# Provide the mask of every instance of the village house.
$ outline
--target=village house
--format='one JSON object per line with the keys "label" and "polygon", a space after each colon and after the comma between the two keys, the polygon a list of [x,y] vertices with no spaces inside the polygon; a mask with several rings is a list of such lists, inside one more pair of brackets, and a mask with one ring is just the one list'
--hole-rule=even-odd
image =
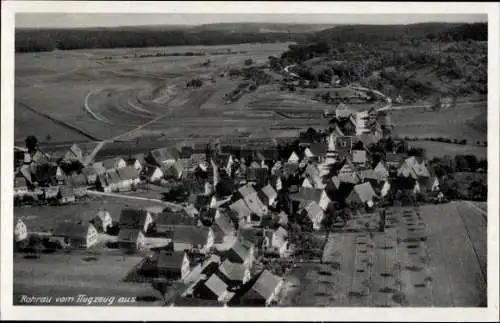
{"label": "village house", "polygon": [[308,164],[310,165],[307,165],[303,174],[304,177],[308,179],[308,182],[301,184],[307,188],[309,184],[310,185],[314,188],[322,189],[326,186],[324,185],[319,169],[314,165],[312,164]]}
{"label": "village house", "polygon": [[288,224],[288,215],[283,211],[281,211],[277,216],[277,221],[280,226],[285,226],[285,228]]}
{"label": "village house", "polygon": [[98,232],[102,232],[107,233],[109,228],[113,225],[113,220],[111,215],[109,211],[105,210],[98,210],[95,217],[90,221],[94,226]]}
{"label": "village house", "polygon": [[65,204],[74,203],[76,199],[75,196],[73,188],[71,185],[64,185],[60,187],[58,196],[59,204]]}
{"label": "village house", "polygon": [[288,163],[293,164],[298,164],[300,161],[300,157],[296,154],[298,153],[292,152],[288,159]]}
{"label": "village house", "polygon": [[97,176],[105,174],[108,171],[104,167],[102,162],[96,162],[92,164],[91,168],[94,169],[94,170]]}
{"label": "village house", "polygon": [[125,167],[127,167],[127,164],[125,160],[121,157],[116,157],[108,159],[107,159],[100,162],[106,173],[114,172]]}
{"label": "village house", "polygon": [[415,180],[419,177],[418,176],[415,171],[414,167],[411,166],[405,163],[403,163],[397,170],[397,175],[398,177],[411,178]]}
{"label": "village house", "polygon": [[14,197],[21,197],[28,193],[28,187],[27,182],[25,178],[20,176],[16,176],[14,179]]}
{"label": "village house", "polygon": [[135,168],[138,172],[141,172],[144,166],[147,164],[145,160],[145,155],[142,153],[141,153],[133,156],[126,161],[127,165],[127,166],[131,166]]}
{"label": "village house", "polygon": [[239,220],[239,225],[248,224],[251,222],[251,216],[252,212],[248,207],[244,200],[243,199],[239,199],[229,206],[230,210],[232,210],[237,216]]}
{"label": "village house", "polygon": [[367,154],[366,150],[352,150],[351,154],[352,160],[352,162],[356,167],[363,168],[366,166],[367,162]]}
{"label": "village house", "polygon": [[96,183],[97,177],[97,172],[93,167],[87,166],[82,169],[82,174],[85,178],[88,185],[93,185]]}
{"label": "village house", "polygon": [[149,213],[142,209],[123,208],[121,212],[119,220],[119,224],[121,229],[125,228],[132,229],[136,229],[140,231],[147,232],[150,226],[154,221],[153,217]]}
{"label": "village house", "polygon": [[374,200],[377,196],[370,183],[366,182],[362,184],[355,185],[353,189],[349,195],[346,199],[346,202],[348,203],[365,204],[369,204],[367,205],[373,204]]}
{"label": "village house", "polygon": [[299,209],[301,204],[308,203],[312,201],[319,203],[322,195],[323,190],[319,189],[309,188],[301,188],[298,192],[289,194],[290,203],[290,214],[295,214]]}
{"label": "village house", "polygon": [[238,191],[240,195],[243,199],[254,216],[249,219],[254,224],[259,224],[261,221],[263,216],[267,214],[268,209],[260,199],[257,193],[252,185],[248,184],[247,185],[240,187]]}
{"label": "village house", "polygon": [[327,144],[321,143],[314,143],[307,147],[306,147],[304,151],[304,155],[305,159],[312,161],[321,163],[325,160],[328,149],[328,148]]}
{"label": "village house", "polygon": [[136,228],[128,227],[121,227],[118,236],[117,240],[118,246],[122,249],[129,251],[139,251],[144,249],[145,243],[145,238],[143,233],[140,229]]}
{"label": "village house", "polygon": [[52,164],[45,165],[38,165],[35,167],[34,174],[35,180],[38,185],[42,187],[47,186],[54,186],[63,184],[66,177],[63,171],[59,166]]}
{"label": "village house", "polygon": [[404,161],[407,156],[407,154],[403,153],[386,153],[385,158],[385,162],[386,166],[390,169],[395,169],[399,168]]}
{"label": "village house", "polygon": [[88,224],[67,222],[60,222],[56,224],[56,225],[52,233],[51,239],[59,242],[63,248],[82,248],[87,249],[92,247],[98,243],[98,233],[96,229],[92,224]]}
{"label": "village house", "polygon": [[217,209],[215,217],[213,225],[212,223],[212,227],[214,234],[214,244],[224,244],[228,242],[233,240],[236,234],[236,231],[231,219],[226,212],[221,212]]}
{"label": "village house", "polygon": [[226,260],[222,262],[218,268],[218,270],[216,273],[222,281],[228,285],[229,289],[234,289],[244,284],[249,281],[251,277],[251,273],[249,268],[240,263],[233,263],[226,259]]}
{"label": "village house", "polygon": [[126,166],[117,170],[118,178],[119,176],[119,181],[117,186],[119,191],[129,191],[133,189],[136,185],[140,183],[140,176],[136,169],[135,168],[130,166]]}
{"label": "village house", "polygon": [[302,212],[302,216],[306,216],[311,220],[312,224],[313,230],[320,230],[324,216],[324,212],[316,201],[311,201],[307,203],[304,203],[305,205]]}
{"label": "village house", "polygon": [[357,171],[357,169],[350,158],[346,158],[344,163],[343,165],[338,172],[338,175],[339,177],[344,176],[350,176],[356,173]]}
{"label": "village house", "polygon": [[163,179],[164,175],[163,171],[157,166],[150,165],[146,165],[143,169],[143,175],[148,182],[153,183],[161,181]]}
{"label": "village house", "polygon": [[196,285],[193,292],[193,297],[208,300],[216,300],[219,302],[225,303],[230,294],[227,289],[228,285],[222,281],[220,277],[216,274],[212,274],[206,281],[203,281]]}
{"label": "village house", "polygon": [[77,174],[79,175],[74,175],[69,178],[69,182],[73,188],[74,194],[77,198],[83,197],[87,195],[87,182],[85,176],[82,174]]}
{"label": "village house", "polygon": [[271,184],[268,184],[262,188],[259,195],[264,204],[270,207],[274,207],[276,205],[278,194]]}
{"label": "village house", "polygon": [[305,177],[301,185],[302,188],[310,188],[310,189],[314,188],[314,185],[312,184],[310,179],[308,178],[310,177]]}
{"label": "village house", "polygon": [[379,177],[380,179],[385,180],[389,177],[389,171],[384,162],[383,161],[379,161],[377,165],[375,166],[374,171]]}
{"label": "village house", "polygon": [[173,236],[176,226],[197,226],[197,220],[192,217],[187,216],[180,212],[176,212],[166,209],[165,210],[153,218],[155,218],[151,225],[149,229],[154,232],[163,233],[169,233]]}
{"label": "village house", "polygon": [[249,285],[245,290],[243,295],[233,302],[234,305],[257,306],[268,306],[275,300],[281,289],[283,284],[283,279],[273,274],[269,270],[264,270],[255,278],[250,280],[248,283]]}
{"label": "village house", "polygon": [[81,148],[76,144],[73,144],[70,148],[65,154],[62,160],[62,161],[66,163],[77,162],[83,163],[83,152]]}
{"label": "village house", "polygon": [[250,242],[241,238],[238,238],[230,249],[225,252],[225,256],[230,262],[243,264],[247,268],[252,268],[254,262],[255,256],[255,246]]}
{"label": "village house", "polygon": [[288,246],[287,240],[288,238],[288,233],[281,225],[278,229],[274,230],[265,230],[264,232],[263,251],[266,253],[276,254],[283,258],[286,257],[286,253]]}
{"label": "village house", "polygon": [[157,253],[156,269],[159,276],[165,277],[171,280],[183,280],[190,272],[190,263],[186,252],[182,251],[161,251]]}
{"label": "village house", "polygon": [[194,250],[194,249],[202,253],[207,253],[214,244],[214,231],[210,228],[203,228],[192,226],[176,226],[173,235],[173,245],[174,251]]}
{"label": "village house", "polygon": [[60,187],[58,186],[47,186],[49,187],[44,187],[43,190],[45,200],[52,200],[57,199],[59,195]]}
{"label": "village house", "polygon": [[435,177],[419,177],[415,182],[414,193],[420,193],[424,194],[433,192],[437,192],[440,190],[439,186],[439,182],[438,178],[434,176]]}
{"label": "village house", "polygon": [[172,164],[176,162],[180,158],[180,154],[178,150],[174,147],[167,147],[165,148],[161,148],[153,150],[149,152],[145,155],[145,160],[149,163],[160,167],[166,164]]}

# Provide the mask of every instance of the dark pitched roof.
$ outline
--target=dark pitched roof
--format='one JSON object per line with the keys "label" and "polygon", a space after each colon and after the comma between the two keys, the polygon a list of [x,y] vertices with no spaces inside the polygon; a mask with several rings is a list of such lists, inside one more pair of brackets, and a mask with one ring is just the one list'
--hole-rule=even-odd
{"label": "dark pitched roof", "polygon": [[143,168],[143,172],[145,176],[150,177],[151,177],[158,168],[160,167],[152,165],[148,165],[144,167]]}
{"label": "dark pitched roof", "polygon": [[281,278],[273,274],[267,270],[263,270],[253,284],[250,290],[256,294],[262,297],[262,299],[267,300],[271,297],[275,289],[280,282]]}
{"label": "dark pitched roof", "polygon": [[316,156],[322,156],[326,154],[327,152],[328,147],[326,144],[322,143],[313,143],[309,148],[310,151]]}
{"label": "dark pitched roof", "polygon": [[229,206],[230,209],[237,214],[238,218],[242,219],[243,218],[250,217],[251,213],[251,211],[243,199],[239,199]]}
{"label": "dark pitched roof", "polygon": [[180,270],[185,256],[185,252],[183,251],[172,251],[170,252],[160,252],[157,257],[157,268],[163,269]]}
{"label": "dark pitched roof", "polygon": [[250,249],[253,244],[250,242],[246,240],[239,238],[239,240],[238,238],[230,249],[233,252],[240,258],[241,262],[243,262],[249,257],[250,253]]}
{"label": "dark pitched roof", "polygon": [[403,153],[387,153],[385,156],[385,161],[388,163],[398,164],[402,163],[407,156],[407,154]]}
{"label": "dark pitched roof", "polygon": [[352,193],[357,194],[357,195],[363,203],[373,199],[376,195],[370,183],[369,182],[365,182],[365,183],[354,186]]}
{"label": "dark pitched roof", "polygon": [[142,227],[144,225],[146,218],[147,215],[145,211],[137,209],[125,208],[126,209],[122,209],[119,220],[120,226],[130,227],[138,229]]}
{"label": "dark pitched roof", "polygon": [[246,268],[245,268],[243,264],[235,263],[230,262],[227,258],[219,267],[219,274],[221,274],[227,279],[231,281],[242,281],[244,277]]}
{"label": "dark pitched roof", "polygon": [[173,212],[169,210],[164,210],[154,221],[156,225],[196,225],[196,221],[195,219],[183,214],[184,213],[177,212]]}
{"label": "dark pitched roof", "polygon": [[79,187],[86,186],[87,184],[85,176],[82,174],[77,174],[79,175],[74,175],[70,177],[69,182],[75,187]]}
{"label": "dark pitched roof", "polygon": [[200,228],[195,226],[185,225],[180,225],[175,227],[175,230],[173,236],[173,241],[178,242],[187,243],[195,245],[203,245],[207,242],[208,238],[209,230],[206,228]]}
{"label": "dark pitched roof", "polygon": [[227,235],[232,234],[235,230],[235,228],[230,218],[229,217],[226,213],[220,213],[220,216],[216,217],[214,222],[213,225],[214,226],[219,229],[225,234]]}
{"label": "dark pitched roof", "polygon": [[124,158],[119,157],[116,157],[112,158],[106,159],[100,162],[105,169],[111,169],[115,168],[117,163]]}
{"label": "dark pitched roof", "polygon": [[226,283],[220,279],[220,277],[214,274],[210,276],[210,278],[203,284],[216,295],[220,297],[226,292],[227,288],[228,287]]}
{"label": "dark pitched roof", "polygon": [[135,242],[137,239],[141,231],[139,230],[141,229],[133,228],[120,228],[118,236],[118,241],[123,242]]}
{"label": "dark pitched roof", "polygon": [[27,182],[25,178],[23,177],[16,176],[14,180],[14,187],[16,188],[25,187],[27,186]]}
{"label": "dark pitched roof", "polygon": [[121,180],[125,180],[134,179],[139,177],[139,172],[132,166],[126,166],[128,167],[124,167],[117,170],[118,176],[119,176]]}
{"label": "dark pitched roof", "polygon": [[53,235],[56,236],[68,237],[77,238],[86,238],[89,225],[86,225],[82,223],[66,222],[58,222],[55,226],[53,231]]}
{"label": "dark pitched roof", "polygon": [[321,197],[322,191],[321,189],[309,188],[300,188],[299,192],[290,194],[290,199],[293,200],[302,202],[307,201],[314,201],[319,202],[319,201]]}

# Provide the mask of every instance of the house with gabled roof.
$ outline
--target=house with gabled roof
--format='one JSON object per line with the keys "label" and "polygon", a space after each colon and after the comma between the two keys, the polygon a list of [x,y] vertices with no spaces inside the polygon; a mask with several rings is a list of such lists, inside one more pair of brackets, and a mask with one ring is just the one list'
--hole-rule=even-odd
{"label": "house with gabled roof", "polygon": [[190,250],[195,249],[202,253],[208,252],[214,243],[214,231],[210,228],[202,228],[194,226],[176,226],[173,235],[173,243],[174,251],[179,251]]}
{"label": "house with gabled roof", "polygon": [[90,220],[90,223],[92,223],[98,232],[107,232],[109,228],[113,225],[113,219],[109,211],[103,209],[99,209],[93,219]]}
{"label": "house with gabled roof", "polygon": [[172,232],[172,234],[175,230],[176,226],[197,226],[197,220],[191,217],[180,212],[174,212],[170,210],[166,209],[158,215],[153,218],[152,224],[150,227],[152,231],[161,233]]}
{"label": "house with gabled roof", "polygon": [[145,237],[143,232],[139,228],[127,227],[121,227],[118,235],[117,242],[120,248],[126,250],[139,251],[144,249],[145,243]]}
{"label": "house with gabled roof", "polygon": [[155,221],[152,217],[147,211],[142,209],[125,208],[121,210],[119,221],[120,229],[127,228],[132,229],[136,229],[144,232],[148,232],[150,225]]}
{"label": "house with gabled roof", "polygon": [[92,247],[98,243],[98,233],[96,229],[92,224],[88,224],[68,222],[58,222],[54,228],[51,239],[61,242],[60,243],[63,247],[78,248],[82,248],[86,249]]}
{"label": "house with gabled roof", "polygon": [[141,172],[143,168],[147,163],[145,159],[145,155],[144,153],[140,153],[133,156],[126,160],[127,166],[131,166],[135,168],[138,172]]}
{"label": "house with gabled roof", "polygon": [[172,164],[180,158],[180,154],[178,150],[174,147],[167,147],[163,148],[155,149],[149,152],[145,156],[145,160],[149,163],[155,165],[160,166],[171,163]]}
{"label": "house with gabled roof", "polygon": [[224,257],[230,261],[230,262],[243,264],[247,268],[252,268],[255,257],[255,248],[254,244],[240,237],[234,241],[234,243],[229,250],[224,253]]}
{"label": "house with gabled roof", "polygon": [[261,199],[263,203],[271,207],[275,205],[277,200],[278,194],[271,184],[268,184],[261,189]]}
{"label": "house with gabled roof", "polygon": [[439,179],[435,176],[431,177],[419,177],[415,182],[415,186],[413,191],[416,193],[422,193],[424,194],[434,192],[438,192],[440,189],[439,184],[440,186]]}
{"label": "house with gabled roof", "polygon": [[405,153],[386,153],[385,158],[385,163],[387,167],[392,168],[399,168],[404,161],[407,157],[408,155]]}
{"label": "house with gabled roof", "polygon": [[374,198],[378,197],[377,196],[370,183],[366,182],[361,184],[355,185],[348,197],[346,198],[346,202],[349,203],[355,203],[362,204],[373,203]]}
{"label": "house with gabled roof", "polygon": [[240,263],[235,263],[231,262],[227,259],[221,263],[217,270],[215,274],[218,275],[221,279],[223,281],[227,284],[230,289],[233,289],[242,285],[249,281],[251,277],[251,273],[249,268]]}
{"label": "house with gabled roof", "polygon": [[365,150],[353,150],[351,151],[352,163],[355,165],[359,167],[364,167],[367,163],[367,151]]}
{"label": "house with gabled roof", "polygon": [[140,176],[139,172],[133,167],[131,166],[127,166],[117,170],[116,172],[119,178],[118,186],[118,190],[121,191],[129,191],[136,185],[140,183]]}
{"label": "house with gabled roof", "polygon": [[291,164],[298,164],[300,162],[300,158],[297,153],[294,152],[293,151],[289,157],[287,162]]}
{"label": "house with gabled roof", "polygon": [[145,165],[142,172],[147,181],[151,183],[155,183],[161,181],[164,177],[164,173],[161,168],[155,165]]}
{"label": "house with gabled roof", "polygon": [[156,253],[154,257],[156,261],[156,270],[159,276],[169,278],[167,279],[182,280],[189,274],[190,270],[190,263],[186,252],[182,251],[163,251],[163,250],[157,253]]}
{"label": "house with gabled roof", "polygon": [[71,185],[62,185],[59,190],[58,195],[59,204],[65,204],[74,203],[76,199],[75,196],[73,188]]}
{"label": "house with gabled roof", "polygon": [[405,163],[403,163],[397,170],[397,175],[398,177],[411,178],[416,180],[418,177],[418,176],[415,171],[414,168],[409,165]]}
{"label": "house with gabled roof", "polygon": [[34,175],[35,179],[39,186],[54,186],[59,185],[64,183],[66,176],[62,169],[58,165],[54,164],[47,164],[43,165],[37,165],[34,170],[35,171]]}
{"label": "house with gabled roof", "polygon": [[97,177],[97,172],[94,168],[90,166],[87,166],[82,169],[82,174],[85,178],[88,185],[92,185],[96,183]]}
{"label": "house with gabled roof", "polygon": [[314,188],[313,184],[312,184],[310,179],[308,178],[310,177],[305,177],[301,185],[302,188]]}
{"label": "house with gabled roof", "polygon": [[274,230],[264,230],[264,236],[263,245],[262,247],[265,253],[270,253],[279,255],[281,257],[286,257],[286,252],[288,248],[288,232],[281,226]]}
{"label": "house with gabled roof", "polygon": [[247,205],[243,199],[241,199],[243,198],[239,199],[229,206],[229,209],[233,211],[237,216],[239,220],[240,225],[244,223],[250,223],[251,221],[251,216],[252,212]]}
{"label": "house with gabled roof", "polygon": [[302,214],[303,216],[307,216],[311,221],[313,225],[313,230],[320,230],[324,216],[324,212],[316,201],[312,201],[308,202],[305,202],[305,205],[303,209]]}
{"label": "house with gabled roof", "polygon": [[83,152],[81,148],[76,144],[73,144],[65,154],[62,160],[62,161],[67,163],[72,162],[83,162]]}
{"label": "house with gabled roof", "polygon": [[14,240],[15,242],[19,242],[27,240],[29,236],[27,227],[25,223],[21,218],[17,218],[14,222],[15,223],[14,228]]}
{"label": "house with gabled roof", "polygon": [[104,167],[102,162],[94,162],[91,167],[93,168],[97,175],[97,176],[105,174],[107,171],[105,167]]}
{"label": "house with gabled roof", "polygon": [[389,176],[389,171],[384,162],[383,160],[379,161],[373,170],[382,180],[386,180]]}
{"label": "house with gabled roof", "polygon": [[325,160],[328,149],[328,145],[324,143],[313,143],[308,147],[306,147],[304,151],[304,155],[305,159],[318,162],[322,162]]}
{"label": "house with gabled roof", "polygon": [[219,244],[229,241],[235,237],[236,231],[233,223],[229,215],[225,212],[221,212],[217,208],[216,213],[212,227],[214,234],[214,243]]}
{"label": "house with gabled roof", "polygon": [[234,305],[257,306],[269,306],[277,297],[283,285],[283,279],[273,274],[269,270],[265,270],[249,281],[246,286],[242,287],[242,295],[234,298],[236,300],[231,303]]}
{"label": "house with gabled roof", "polygon": [[268,210],[267,208],[258,196],[257,192],[255,190],[252,185],[248,184],[240,187],[238,191],[240,195],[243,199],[252,213],[256,215],[260,218],[266,214],[267,214]]}
{"label": "house with gabled roof", "polygon": [[193,291],[193,297],[208,300],[217,300],[218,302],[225,303],[230,294],[234,294],[228,291],[228,286],[217,274],[212,274],[208,279],[197,284]]}
{"label": "house with gabled roof", "polygon": [[[112,158],[106,159],[94,164],[99,164],[104,168],[106,173],[113,172],[114,172],[122,168],[127,167],[127,164],[125,160],[121,157],[114,157]],[[96,169],[99,175],[100,170],[98,169],[98,165]]]}
{"label": "house with gabled roof", "polygon": [[339,177],[344,176],[350,176],[355,173],[357,172],[357,168],[354,164],[350,158],[346,158],[344,163],[342,167],[339,169],[338,174]]}

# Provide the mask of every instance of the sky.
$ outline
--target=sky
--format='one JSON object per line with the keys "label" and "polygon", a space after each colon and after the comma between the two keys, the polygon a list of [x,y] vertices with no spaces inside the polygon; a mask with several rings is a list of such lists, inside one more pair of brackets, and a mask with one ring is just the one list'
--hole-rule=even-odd
{"label": "sky", "polygon": [[253,22],[285,23],[352,24],[406,24],[426,22],[487,22],[487,15],[483,14],[233,14],[198,14],[194,13],[186,14],[155,14],[137,13],[133,14],[119,13],[28,13],[16,13],[16,28],[62,28],[105,27],[148,25],[195,25],[216,23]]}

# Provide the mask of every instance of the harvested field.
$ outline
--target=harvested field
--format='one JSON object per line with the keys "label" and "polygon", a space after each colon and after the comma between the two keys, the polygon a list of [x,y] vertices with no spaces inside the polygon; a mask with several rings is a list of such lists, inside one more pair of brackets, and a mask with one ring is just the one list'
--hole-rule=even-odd
{"label": "harvested field", "polygon": [[[336,307],[357,306],[396,307],[400,306],[421,307],[429,306],[450,307],[477,307],[486,306],[486,220],[484,215],[466,202],[453,202],[448,204],[417,207],[392,207],[388,209],[387,222],[394,227],[383,232],[366,232],[351,233],[347,232],[331,233],[323,254],[323,264],[301,264],[290,272],[286,279],[288,286],[295,286],[285,290],[281,299],[280,306],[311,306],[315,304]],[[331,276],[319,276],[318,271],[329,271]],[[328,291],[323,291],[324,285],[332,284]]]}
{"label": "harvested field", "polygon": [[450,156],[471,154],[476,156],[478,159],[487,158],[487,147],[474,145],[463,145],[446,143],[430,141],[409,141],[409,146],[413,147],[417,147],[425,149],[427,158],[430,159],[435,158],[433,157],[441,158],[446,155]]}

